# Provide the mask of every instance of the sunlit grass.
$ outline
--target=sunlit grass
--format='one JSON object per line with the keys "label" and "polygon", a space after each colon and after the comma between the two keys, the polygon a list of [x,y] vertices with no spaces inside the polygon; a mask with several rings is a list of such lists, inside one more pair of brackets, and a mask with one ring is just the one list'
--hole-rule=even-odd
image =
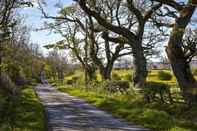
{"label": "sunlit grass", "polygon": [[123,118],[136,123],[152,129],[155,129],[157,131],[161,130],[168,131],[196,131],[197,129],[197,121],[193,121],[193,119],[188,119],[189,115],[191,118],[193,115],[197,116],[197,112],[196,108],[188,110],[191,114],[186,113],[184,110],[185,107],[183,105],[175,104],[170,105],[161,103],[159,102],[149,103],[149,104],[144,102],[141,95],[136,92],[132,92],[128,93],[131,95],[121,95],[120,93],[110,94],[106,92],[93,89],[87,89],[80,87],[75,87],[59,86],[58,89],[63,92],[66,92],[72,95],[77,96],[84,99],[88,102],[92,104],[113,114],[114,116]]}
{"label": "sunlit grass", "polygon": [[[112,94],[101,89],[90,89],[84,88],[81,83],[80,87],[70,86],[66,85],[60,86],[59,84],[58,88],[60,91],[69,93],[69,94],[80,97],[84,99],[88,102],[92,104],[113,114],[114,116],[123,118],[127,120],[158,131],[162,130],[165,131],[197,131],[197,117],[196,118],[193,116],[197,116],[197,108],[190,109],[186,108],[186,105],[179,103],[167,104],[159,102],[145,103],[140,93],[135,90],[131,88],[129,95],[123,95],[119,93]],[[181,102],[183,100],[180,94],[180,90],[177,86],[175,77],[173,76],[171,80],[160,80],[158,77],[158,70],[153,70],[149,72],[147,80],[149,82],[155,82],[163,84],[168,84],[172,87],[170,92],[177,95],[174,95],[176,100]],[[127,74],[131,74],[133,70],[113,70],[113,74],[114,73],[118,74],[123,81]],[[97,79],[100,78],[98,71],[97,73]],[[172,73],[170,70],[164,70],[167,72]]]}
{"label": "sunlit grass", "polygon": [[0,126],[0,130],[3,131],[44,131],[46,130],[45,125],[44,111],[43,107],[39,101],[36,95],[31,87],[24,87],[26,88],[22,89],[22,94],[20,98],[13,102],[9,102],[13,106],[8,107],[8,101],[7,103],[6,98],[3,94],[0,98],[1,100],[4,99],[6,103],[2,103],[2,101],[0,101],[0,107],[8,109],[1,112],[0,113],[2,117],[0,119],[1,123]]}
{"label": "sunlit grass", "polygon": [[[174,84],[176,83],[176,79],[174,75],[173,75],[172,79],[167,81],[159,80],[158,76],[158,72],[161,70],[153,70],[149,71],[147,79],[147,81],[157,82],[166,83],[170,83]],[[127,69],[123,69],[119,70],[114,70],[113,69],[112,74],[115,73],[119,75],[124,81],[124,76],[126,76],[128,74],[132,74],[133,72],[133,70]],[[83,77],[84,75],[83,71],[81,70],[76,70],[74,73],[74,74],[67,76],[65,76],[65,80],[72,79],[73,76],[78,76]],[[101,78],[101,77],[98,71],[96,72],[97,76],[97,80],[99,80],[100,82]],[[167,72],[172,73],[170,70],[164,70]]]}

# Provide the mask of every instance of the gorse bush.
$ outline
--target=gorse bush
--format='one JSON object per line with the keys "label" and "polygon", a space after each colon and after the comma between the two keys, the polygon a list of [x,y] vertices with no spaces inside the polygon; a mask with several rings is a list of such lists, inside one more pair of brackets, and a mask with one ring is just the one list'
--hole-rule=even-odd
{"label": "gorse bush", "polygon": [[67,80],[66,83],[66,84],[71,85],[76,84],[80,81],[80,77],[78,76],[73,76],[72,78]]}
{"label": "gorse bush", "polygon": [[67,76],[71,76],[74,75],[75,71],[74,73],[74,70],[70,70],[68,71],[67,71],[65,75]]}
{"label": "gorse bush", "polygon": [[73,80],[71,79],[70,79],[66,81],[67,86],[68,85],[72,85],[73,84]]}
{"label": "gorse bush", "polygon": [[112,73],[112,79],[115,80],[121,80],[121,77],[116,73]]}
{"label": "gorse bush", "polygon": [[197,69],[193,69],[192,72],[193,70],[193,75],[197,76]]}
{"label": "gorse bush", "polygon": [[171,80],[172,78],[172,74],[168,72],[164,71],[159,71],[158,74],[158,78],[161,80]]}
{"label": "gorse bush", "polygon": [[77,82],[80,78],[79,76],[73,76],[72,78],[73,82]]}
{"label": "gorse bush", "polygon": [[130,82],[134,81],[133,80],[132,78],[133,78],[132,74],[129,73],[125,75],[124,78],[126,80]]}

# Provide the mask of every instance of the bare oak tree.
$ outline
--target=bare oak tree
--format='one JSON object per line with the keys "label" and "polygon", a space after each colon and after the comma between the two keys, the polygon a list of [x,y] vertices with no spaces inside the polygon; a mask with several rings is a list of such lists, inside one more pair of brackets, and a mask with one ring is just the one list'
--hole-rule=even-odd
{"label": "bare oak tree", "polygon": [[[75,1],[79,4],[82,9],[89,15],[94,17],[98,22],[101,25],[107,29],[116,33],[127,40],[127,44],[131,45],[134,61],[134,85],[136,85],[139,87],[144,87],[145,85],[147,74],[146,59],[144,55],[144,49],[142,44],[145,26],[146,23],[155,11],[156,10],[162,5],[157,3],[146,4],[150,6],[149,7],[148,10],[140,8],[137,6],[138,2],[136,1],[130,0],[124,1],[118,0],[120,1],[112,1],[102,0],[98,1],[78,0],[73,0]],[[103,5],[115,7],[115,10],[111,11],[111,12],[116,20],[116,22],[112,23],[111,24],[110,19],[107,19],[104,17],[106,13],[102,12],[102,7]],[[123,10],[127,13],[123,13],[129,15],[126,20],[122,18],[124,18],[125,17],[120,17],[120,12],[121,14]],[[127,24],[122,24],[122,21],[126,21]],[[135,21],[132,21],[134,17]],[[146,3],[145,0],[144,3]]]}

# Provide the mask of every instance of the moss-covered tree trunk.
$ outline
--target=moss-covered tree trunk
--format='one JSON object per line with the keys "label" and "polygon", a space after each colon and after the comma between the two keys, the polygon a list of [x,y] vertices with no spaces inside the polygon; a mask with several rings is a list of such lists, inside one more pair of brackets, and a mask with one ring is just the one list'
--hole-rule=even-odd
{"label": "moss-covered tree trunk", "polygon": [[99,70],[102,80],[111,80],[111,73],[113,68],[113,64],[109,64],[105,67],[100,67]]}
{"label": "moss-covered tree trunk", "polygon": [[87,76],[87,83],[92,82],[90,81],[96,80],[96,67],[92,66],[89,65],[85,70],[86,70]]}
{"label": "moss-covered tree trunk", "polygon": [[148,75],[146,64],[147,66],[146,61],[146,59],[143,52],[143,49],[137,49],[139,48],[143,48],[139,46],[139,47],[135,49],[134,47],[133,50],[133,55],[134,69],[134,73],[133,78],[134,86],[142,88],[144,88],[146,81],[147,73]]}
{"label": "moss-covered tree trunk", "polygon": [[166,50],[168,57],[172,67],[173,72],[176,77],[178,83],[181,89],[183,97],[188,104],[197,103],[197,84],[192,74],[189,63],[188,63],[182,48],[183,37],[185,30],[186,26],[188,25],[193,14],[195,9],[195,6],[187,6],[180,12],[180,16],[177,18],[170,37]]}

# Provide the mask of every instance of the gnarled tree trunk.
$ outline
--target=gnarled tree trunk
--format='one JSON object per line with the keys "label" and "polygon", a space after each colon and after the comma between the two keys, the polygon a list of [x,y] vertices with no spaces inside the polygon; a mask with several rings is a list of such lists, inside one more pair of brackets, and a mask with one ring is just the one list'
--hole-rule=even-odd
{"label": "gnarled tree trunk", "polygon": [[100,67],[99,70],[102,80],[111,80],[111,74],[113,67],[113,63],[110,64],[105,67]]}
{"label": "gnarled tree trunk", "polygon": [[90,82],[94,80],[96,80],[96,67],[95,67],[88,65],[90,66],[86,67],[86,69],[85,69],[87,73],[87,81]]}
{"label": "gnarled tree trunk", "polygon": [[133,78],[134,84],[135,87],[144,88],[146,81],[147,73],[148,75],[146,64],[147,66],[146,61],[146,59],[143,52],[143,49],[133,48],[133,57],[134,67],[134,71],[133,75],[134,74]]}
{"label": "gnarled tree trunk", "polygon": [[197,91],[197,85],[196,81],[193,76],[191,71],[189,63],[188,63],[182,48],[183,37],[185,30],[186,27],[190,21],[190,20],[195,9],[195,6],[186,6],[180,13],[180,17],[176,19],[176,21],[172,31],[168,45],[166,49],[167,54],[172,67],[173,72],[176,77],[178,83],[182,92],[182,94],[186,102],[189,104],[197,103],[197,94],[196,89]]}

